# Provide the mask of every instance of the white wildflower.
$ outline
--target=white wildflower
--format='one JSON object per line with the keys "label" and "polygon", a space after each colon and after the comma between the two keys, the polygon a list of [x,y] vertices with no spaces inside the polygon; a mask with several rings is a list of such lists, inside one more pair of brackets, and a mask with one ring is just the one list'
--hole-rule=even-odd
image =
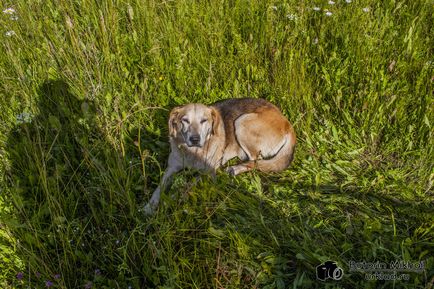
{"label": "white wildflower", "polygon": [[10,20],[15,21],[16,21],[20,18],[18,16],[14,15],[13,14],[10,18]]}
{"label": "white wildflower", "polygon": [[328,16],[332,16],[332,12],[328,11],[326,11],[325,15]]}
{"label": "white wildflower", "polygon": [[328,4],[333,5],[335,4],[335,2],[331,0],[328,2]]}
{"label": "white wildflower", "polygon": [[16,35],[15,31],[11,30],[9,31],[8,31],[4,34],[9,37]]}
{"label": "white wildflower", "polygon": [[346,3],[352,3],[352,0],[345,0]]}
{"label": "white wildflower", "polygon": [[22,112],[16,116],[16,124],[30,123],[32,121],[33,115],[27,112]]}
{"label": "white wildflower", "polygon": [[297,15],[292,14],[289,14],[285,16],[290,20],[297,20],[298,19]]}
{"label": "white wildflower", "polygon": [[313,7],[313,10],[315,11],[319,11],[322,9],[319,7]]}
{"label": "white wildflower", "polygon": [[3,13],[11,15],[16,13],[15,9],[13,8],[8,8],[4,10],[3,9]]}
{"label": "white wildflower", "polygon": [[318,44],[319,40],[317,37],[313,39],[313,44],[316,45]]}
{"label": "white wildflower", "polygon": [[277,6],[271,6],[271,9],[275,11],[279,10],[278,9]]}
{"label": "white wildflower", "polygon": [[370,8],[368,7],[366,7],[361,10],[366,13],[370,12]]}

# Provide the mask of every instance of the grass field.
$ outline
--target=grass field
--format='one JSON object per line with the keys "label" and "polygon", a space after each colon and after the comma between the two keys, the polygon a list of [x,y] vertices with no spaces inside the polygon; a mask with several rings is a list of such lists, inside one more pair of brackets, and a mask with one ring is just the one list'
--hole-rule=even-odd
{"label": "grass field", "polygon": [[[118,0],[98,1],[0,0],[0,120],[0,221],[0,288],[416,288],[434,288],[434,4],[431,0],[276,1],[240,0],[218,1],[134,1]],[[171,108],[189,102],[212,103],[227,97],[263,97],[279,106],[294,125],[298,142],[294,162],[288,170],[277,174],[253,172],[235,177],[219,172],[216,180],[192,170],[178,174],[154,216],[146,217],[141,210],[158,184],[168,157],[167,117]],[[329,260],[334,261],[345,271],[341,280],[317,281],[316,267]],[[414,270],[399,268],[395,271],[368,270],[352,267],[353,262],[389,266],[395,261],[422,265]]]}

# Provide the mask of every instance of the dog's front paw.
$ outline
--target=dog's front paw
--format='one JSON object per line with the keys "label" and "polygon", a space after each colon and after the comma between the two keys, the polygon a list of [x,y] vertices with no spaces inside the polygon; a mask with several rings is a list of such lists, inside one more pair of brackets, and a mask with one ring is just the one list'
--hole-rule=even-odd
{"label": "dog's front paw", "polygon": [[248,165],[242,164],[238,164],[240,165],[236,165],[228,167],[226,170],[231,176],[235,176],[242,173],[247,172],[253,169],[252,168],[252,167]]}

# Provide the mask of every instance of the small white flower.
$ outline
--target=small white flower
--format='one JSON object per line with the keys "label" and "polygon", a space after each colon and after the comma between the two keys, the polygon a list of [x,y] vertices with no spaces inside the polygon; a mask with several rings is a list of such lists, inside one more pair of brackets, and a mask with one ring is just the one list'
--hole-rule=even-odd
{"label": "small white flower", "polygon": [[16,116],[16,122],[17,124],[30,123],[32,119],[32,114],[26,112],[22,112]]}
{"label": "small white flower", "polygon": [[328,2],[328,4],[333,5],[335,4],[335,2],[331,0]]}
{"label": "small white flower", "polygon": [[271,6],[272,10],[277,11],[278,10],[277,6]]}
{"label": "small white flower", "polygon": [[346,3],[351,3],[353,1],[351,0],[345,0]]}
{"label": "small white flower", "polygon": [[4,34],[9,37],[16,35],[15,31],[11,30],[9,31],[8,31]]}
{"label": "small white flower", "polygon": [[332,16],[332,12],[328,11],[326,11],[325,15],[328,16]]}
{"label": "small white flower", "polygon": [[313,40],[313,44],[316,45],[318,44],[319,40],[317,37],[314,39]]}
{"label": "small white flower", "polygon": [[10,20],[15,21],[16,21],[20,18],[18,16],[14,15],[13,14],[10,18]]}
{"label": "small white flower", "polygon": [[366,7],[361,10],[364,10],[362,11],[366,13],[370,12],[370,8],[368,7]]}
{"label": "small white flower", "polygon": [[8,8],[4,10],[3,9],[3,13],[11,15],[16,13],[15,9],[13,8]]}
{"label": "small white flower", "polygon": [[322,9],[319,7],[313,7],[313,10],[315,11],[319,11]]}
{"label": "small white flower", "polygon": [[295,15],[293,14],[289,14],[285,16],[290,20],[296,20],[299,18]]}

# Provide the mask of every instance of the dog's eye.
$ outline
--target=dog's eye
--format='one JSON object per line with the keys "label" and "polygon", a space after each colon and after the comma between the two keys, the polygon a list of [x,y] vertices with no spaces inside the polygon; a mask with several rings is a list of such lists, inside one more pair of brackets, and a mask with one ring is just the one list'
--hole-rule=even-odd
{"label": "dog's eye", "polygon": [[203,119],[199,122],[202,124],[208,121],[207,119]]}
{"label": "dog's eye", "polygon": [[182,118],[181,121],[187,123],[185,124],[189,124],[190,123],[188,119],[186,118]]}

